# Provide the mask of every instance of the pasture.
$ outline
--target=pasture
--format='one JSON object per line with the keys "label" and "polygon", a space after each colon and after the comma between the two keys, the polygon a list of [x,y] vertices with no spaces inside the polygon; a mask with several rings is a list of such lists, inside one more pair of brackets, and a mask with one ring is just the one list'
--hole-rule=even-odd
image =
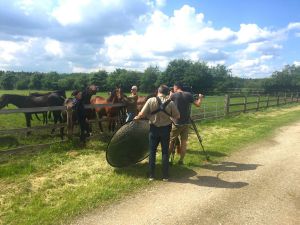
{"label": "pasture", "polygon": [[[147,162],[145,161],[131,167],[120,169],[114,169],[107,164],[105,158],[106,142],[98,139],[89,141],[86,147],[80,148],[76,141],[53,145],[43,151],[19,155],[1,155],[0,162],[0,224],[54,224],[65,223],[76,216],[92,208],[106,205],[136,191],[142,191],[151,185],[146,178]],[[275,129],[283,125],[299,120],[300,106],[289,105],[279,108],[272,108],[261,112],[242,114],[235,117],[204,121],[197,124],[199,131],[203,138],[203,143],[213,162],[242,147],[272,134]],[[171,169],[171,179],[176,179],[198,169],[203,165],[205,158],[198,143],[195,135],[191,133],[185,165],[181,167],[174,165]],[[160,159],[157,171],[160,171]]]}

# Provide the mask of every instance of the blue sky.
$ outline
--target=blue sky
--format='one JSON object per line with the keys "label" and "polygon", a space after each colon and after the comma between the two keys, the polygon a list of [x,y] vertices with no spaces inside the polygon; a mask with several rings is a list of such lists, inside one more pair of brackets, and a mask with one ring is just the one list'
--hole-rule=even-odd
{"label": "blue sky", "polygon": [[259,0],[244,1],[232,0],[192,0],[188,1],[162,0],[16,0],[10,1],[0,0],[0,70],[28,71],[89,72],[101,69],[112,71],[118,68],[123,68],[142,71],[150,65],[158,66],[161,70],[165,69],[169,61],[180,58],[204,61],[211,65],[223,64],[230,68],[234,76],[257,78],[270,76],[275,70],[280,70],[287,64],[300,65],[300,15],[297,11],[300,7],[300,1],[294,0]]}

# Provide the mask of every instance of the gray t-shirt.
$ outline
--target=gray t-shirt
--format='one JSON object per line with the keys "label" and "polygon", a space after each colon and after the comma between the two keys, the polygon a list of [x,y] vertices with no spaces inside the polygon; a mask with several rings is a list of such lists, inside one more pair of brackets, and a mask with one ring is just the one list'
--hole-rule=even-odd
{"label": "gray t-shirt", "polygon": [[171,95],[170,99],[174,102],[178,109],[180,114],[180,118],[174,121],[176,125],[181,125],[188,124],[190,123],[191,105],[194,101],[193,95],[189,92],[176,92]]}

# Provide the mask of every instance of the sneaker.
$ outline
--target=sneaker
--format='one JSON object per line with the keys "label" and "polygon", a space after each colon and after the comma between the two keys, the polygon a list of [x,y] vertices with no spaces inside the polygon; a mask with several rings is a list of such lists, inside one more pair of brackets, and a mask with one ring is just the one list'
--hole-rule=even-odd
{"label": "sneaker", "polygon": [[169,179],[167,178],[163,178],[162,181],[167,182],[168,182]]}
{"label": "sneaker", "polygon": [[153,177],[148,177],[150,178],[147,180],[152,181],[155,179]]}
{"label": "sneaker", "polygon": [[179,160],[178,163],[178,165],[183,165],[183,160]]}

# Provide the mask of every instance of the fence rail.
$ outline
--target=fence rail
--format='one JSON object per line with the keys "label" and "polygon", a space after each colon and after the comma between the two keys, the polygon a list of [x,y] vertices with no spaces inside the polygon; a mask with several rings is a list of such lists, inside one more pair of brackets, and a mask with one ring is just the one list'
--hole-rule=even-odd
{"label": "fence rail", "polygon": [[[51,111],[63,111],[67,110],[67,107],[65,106],[52,106],[50,107],[42,107],[26,108],[12,109],[8,109],[0,110],[0,114],[7,114],[24,113],[35,113]],[[101,104],[85,105],[85,108],[88,109],[98,108],[109,107],[122,107],[126,105],[121,103],[116,103],[114,104]]]}

